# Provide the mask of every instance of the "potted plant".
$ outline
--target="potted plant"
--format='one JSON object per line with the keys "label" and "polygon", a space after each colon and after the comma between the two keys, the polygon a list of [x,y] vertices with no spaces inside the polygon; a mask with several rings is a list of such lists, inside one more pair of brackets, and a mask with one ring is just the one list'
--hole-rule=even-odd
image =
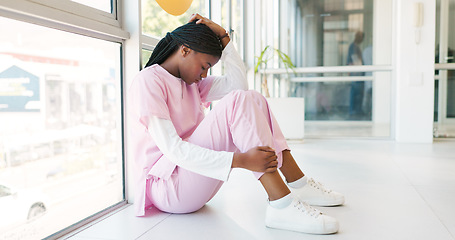
{"label": "potted plant", "polygon": [[[267,75],[263,71],[261,85],[262,91],[265,96],[274,115],[284,135],[287,139],[303,139],[304,135],[304,98],[292,98],[288,97],[270,98],[267,80]],[[288,55],[279,50],[268,45],[262,50],[260,55],[256,56],[257,62],[254,69],[256,75],[260,70],[264,70],[267,68],[267,64],[273,57],[273,53],[276,53],[280,62],[284,65],[289,77],[289,69],[294,70],[295,67]]]}
{"label": "potted plant", "polygon": [[[267,67],[267,62],[273,58],[273,53],[276,53],[280,62],[283,64],[286,69],[286,70],[289,74],[288,70],[291,69],[293,70],[295,67],[291,60],[289,56],[281,51],[281,50],[274,48],[269,45],[268,45],[262,50],[260,55],[255,57],[257,60],[257,62],[254,69],[254,73],[256,74],[258,73],[260,69],[265,70]],[[262,80],[261,87],[263,92],[266,97],[270,97],[270,94],[268,89],[267,76],[264,72],[262,75]]]}

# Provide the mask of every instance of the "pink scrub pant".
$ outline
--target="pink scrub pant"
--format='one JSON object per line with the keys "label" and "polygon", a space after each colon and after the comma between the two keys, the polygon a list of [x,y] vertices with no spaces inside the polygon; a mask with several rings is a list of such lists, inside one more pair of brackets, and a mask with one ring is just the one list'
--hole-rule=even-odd
{"label": "pink scrub pant", "polygon": [[[205,148],[219,151],[240,152],[245,152],[256,146],[270,146],[275,150],[278,157],[278,167],[282,166],[282,151],[288,148],[286,141],[271,111],[265,98],[257,92],[251,91],[236,90],[223,97],[208,114],[187,141]],[[196,211],[203,207],[217,192],[224,182],[219,180],[200,175],[177,166],[169,179],[154,178],[147,180],[147,196],[153,205],[162,211],[172,213],[188,213]],[[253,172],[258,180],[263,173]]]}

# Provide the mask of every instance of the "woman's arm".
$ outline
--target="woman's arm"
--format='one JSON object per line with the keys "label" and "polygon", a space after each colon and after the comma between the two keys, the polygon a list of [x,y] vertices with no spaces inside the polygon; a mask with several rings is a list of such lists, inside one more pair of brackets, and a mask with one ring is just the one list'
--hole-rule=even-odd
{"label": "woman's arm", "polygon": [[233,157],[233,153],[230,152],[216,151],[204,148],[199,146],[182,140],[176,131],[172,121],[160,118],[152,115],[149,120],[148,131],[154,140],[161,152],[172,162],[177,165],[194,172],[205,176],[225,181],[227,180],[231,169]]}
{"label": "woman's arm", "polygon": [[209,27],[218,37],[219,38],[223,48],[223,50],[230,41],[230,37],[229,35],[224,28],[217,24],[211,20],[200,15],[196,13],[191,15],[189,22],[191,22],[195,20],[197,20],[196,24],[203,24]]}
{"label": "woman's arm", "polygon": [[225,65],[225,76],[218,76],[214,78],[211,88],[207,95],[206,100],[208,102],[220,99],[230,92],[234,90],[248,90],[248,84],[246,74],[246,70],[242,60],[231,41],[229,42],[226,47],[223,51],[221,59]]}
{"label": "woman's arm", "polygon": [[158,147],[161,151],[170,161],[179,166],[199,174],[224,181],[228,179],[231,168],[243,168],[259,172],[274,172],[277,168],[276,156],[274,150],[269,147],[255,147],[244,153],[236,153],[210,150],[182,140],[178,135],[171,121],[154,116],[149,119],[148,130]]}

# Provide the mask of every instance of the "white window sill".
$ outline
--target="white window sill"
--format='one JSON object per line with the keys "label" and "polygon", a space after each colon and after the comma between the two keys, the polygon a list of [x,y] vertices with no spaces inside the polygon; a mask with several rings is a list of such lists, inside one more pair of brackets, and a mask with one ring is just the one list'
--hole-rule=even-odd
{"label": "white window sill", "polygon": [[98,239],[138,239],[147,232],[169,216],[172,214],[161,212],[153,208],[147,211],[144,217],[135,217],[134,207],[130,204],[127,205],[100,219],[81,228],[81,229],[67,235],[63,239],[77,240]]}

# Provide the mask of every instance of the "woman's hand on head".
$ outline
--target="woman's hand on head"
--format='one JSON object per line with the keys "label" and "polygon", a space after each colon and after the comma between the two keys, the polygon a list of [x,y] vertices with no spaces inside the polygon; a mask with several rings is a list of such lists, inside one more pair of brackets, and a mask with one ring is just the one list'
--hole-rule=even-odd
{"label": "woman's hand on head", "polygon": [[196,24],[204,24],[210,28],[218,37],[221,37],[225,35],[226,34],[226,30],[222,27],[211,20],[200,15],[196,13],[191,15],[189,22],[191,22],[195,20],[197,20]]}
{"label": "woman's hand on head", "polygon": [[257,172],[276,172],[278,165],[277,157],[275,153],[275,150],[267,146],[259,146],[251,149],[244,153],[234,153],[233,161],[232,166],[234,168],[242,168]]}

